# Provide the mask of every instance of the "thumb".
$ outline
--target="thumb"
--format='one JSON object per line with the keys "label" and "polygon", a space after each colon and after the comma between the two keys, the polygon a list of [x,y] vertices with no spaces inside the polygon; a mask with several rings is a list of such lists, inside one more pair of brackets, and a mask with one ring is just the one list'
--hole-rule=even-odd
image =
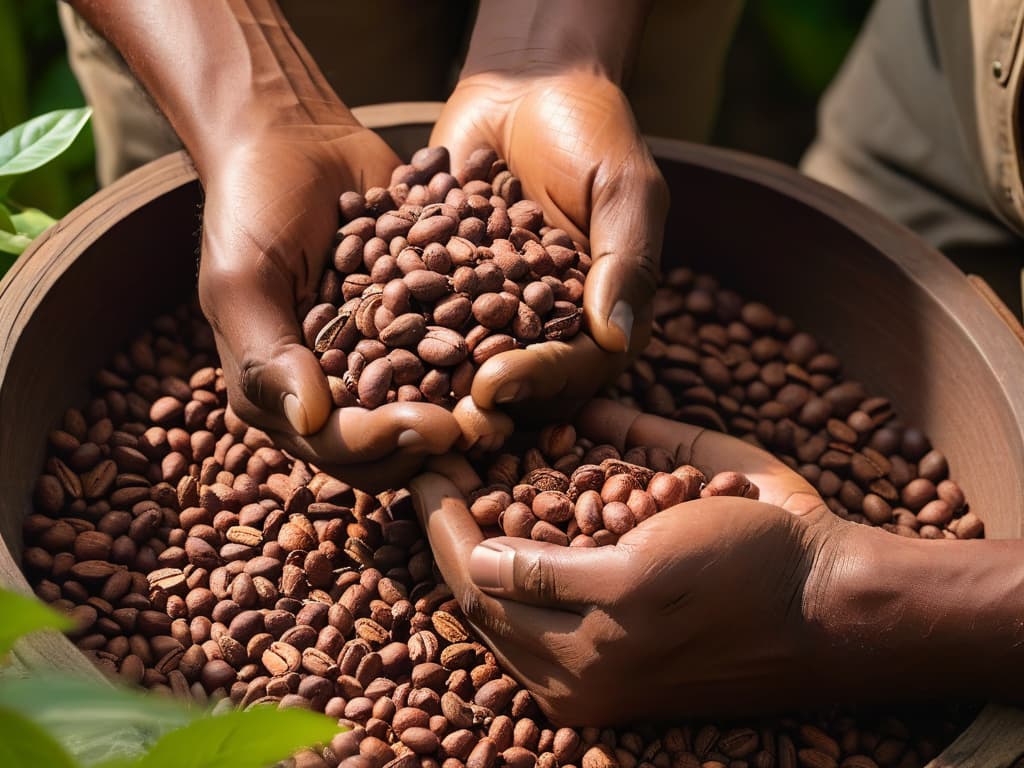
{"label": "thumb", "polygon": [[815,519],[832,515],[831,511],[824,502],[820,495],[811,488],[794,491],[783,500],[779,506],[793,515],[810,519]]}
{"label": "thumb", "polygon": [[292,292],[293,278],[283,273],[271,256],[256,257],[257,268],[237,269],[225,264],[214,248],[206,248],[200,272],[200,297],[203,309],[215,332],[218,349],[226,375],[233,407],[244,420],[271,430],[306,435],[318,431],[326,421],[333,404],[326,378],[314,354],[303,344]]}
{"label": "thumb", "polygon": [[[611,356],[599,347],[589,335],[580,333],[568,342],[548,341],[537,343],[525,348],[501,353],[489,359],[479,368],[473,381],[471,393],[473,401],[482,408],[489,409],[529,399],[540,403],[548,403],[562,397],[587,397],[605,382],[611,380],[628,365],[629,361],[624,355]],[[559,403],[555,407],[562,408],[565,404]]]}
{"label": "thumb", "polygon": [[622,553],[613,547],[593,548],[572,548],[512,537],[496,537],[478,543],[472,550],[469,560],[469,576],[476,586],[487,594],[515,602],[565,609],[573,606],[606,605],[613,602],[623,580],[616,575],[624,566]]}
{"label": "thumb", "polygon": [[246,400],[254,406],[253,412],[246,414],[247,408],[243,405],[239,415],[255,424],[263,424],[271,431],[283,430],[306,436],[318,432],[325,424],[333,405],[325,377],[315,356],[298,342],[278,339],[269,341],[261,348],[254,348],[246,354],[237,374],[240,389]]}
{"label": "thumb", "polygon": [[668,207],[668,192],[664,181],[644,146],[640,151],[647,155],[648,162],[630,163],[599,190],[595,200],[591,221],[590,235],[593,263],[585,282],[584,307],[590,333],[602,348],[611,352],[624,352],[645,345],[651,317],[649,306],[657,284],[664,225]]}

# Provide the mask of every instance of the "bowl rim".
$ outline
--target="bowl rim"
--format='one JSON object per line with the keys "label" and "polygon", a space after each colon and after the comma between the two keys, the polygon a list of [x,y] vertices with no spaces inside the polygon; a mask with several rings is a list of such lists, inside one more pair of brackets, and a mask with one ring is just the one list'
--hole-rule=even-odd
{"label": "bowl rim", "polygon": [[[898,269],[916,282],[933,300],[942,305],[995,374],[1003,398],[1020,424],[1024,424],[1024,391],[1018,384],[1024,377],[1024,328],[980,278],[963,274],[949,260],[910,231],[837,190],[808,177],[779,162],[742,152],[658,137],[646,137],[654,156],[708,171],[731,175],[791,199],[825,216],[870,247],[886,255]],[[188,155],[183,149],[143,165],[87,199],[31,244],[0,282],[0,328],[5,329],[0,345],[0,387],[6,378],[15,343],[41,300],[79,256],[117,222],[164,195],[200,179]],[[99,680],[107,680],[91,664],[73,664],[75,647],[62,635],[48,631],[33,637],[33,644],[20,642],[11,654],[14,674],[33,668],[73,668]],[[429,102],[361,108],[368,124],[375,129],[431,124],[439,111],[437,105]],[[970,732],[987,722],[1024,723],[1024,713],[1015,708],[989,705],[943,755],[951,755],[950,766],[973,758],[957,745],[971,743]],[[30,594],[30,586],[0,537],[0,584]]]}

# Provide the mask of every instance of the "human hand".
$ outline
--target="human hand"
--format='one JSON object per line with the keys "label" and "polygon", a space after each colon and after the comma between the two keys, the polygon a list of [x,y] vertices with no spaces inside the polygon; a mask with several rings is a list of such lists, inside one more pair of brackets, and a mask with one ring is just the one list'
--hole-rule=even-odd
{"label": "human hand", "polygon": [[98,32],[115,46],[171,125],[194,162],[206,196],[199,277],[200,304],[212,325],[227,382],[230,404],[241,418],[272,433],[281,447],[367,489],[406,480],[425,455],[449,449],[461,433],[454,416],[438,406],[402,403],[371,411],[348,409],[334,411],[327,381],[313,353],[303,346],[298,314],[312,305],[338,219],[338,198],[345,191],[387,184],[399,160],[383,141],[360,124],[333,89],[275,2],[243,2],[82,0],[74,6]]}
{"label": "human hand", "polygon": [[408,479],[426,455],[448,451],[461,433],[453,415],[442,407],[424,403],[393,403],[371,411],[360,408],[332,409],[332,399],[325,376],[314,354],[303,344],[298,308],[312,306],[338,221],[338,197],[344,191],[386,184],[399,160],[380,138],[353,120],[347,124],[292,126],[267,131],[239,143],[204,167],[205,204],[199,286],[201,305],[213,328],[226,378],[231,406],[241,418],[270,432],[279,446],[363,488],[380,488]]}
{"label": "human hand", "polygon": [[486,71],[464,76],[450,97],[432,134],[431,144],[448,146],[456,174],[476,148],[493,148],[520,178],[525,196],[541,204],[547,223],[562,229],[591,252],[594,261],[585,283],[584,308],[588,331],[569,342],[545,342],[495,356],[481,367],[473,383],[472,398],[483,409],[520,401],[583,401],[626,367],[632,355],[643,349],[649,336],[651,317],[650,300],[656,285],[664,223],[668,204],[667,188],[637,128],[628,103],[620,88],[607,76],[574,67],[534,75]]}
{"label": "human hand", "polygon": [[833,517],[807,481],[764,452],[726,435],[645,415],[605,400],[588,405],[576,421],[579,435],[626,450],[634,444],[668,449],[679,464],[692,463],[709,474],[729,468],[747,475],[761,490],[761,501],[718,496],[682,504],[651,517],[610,547],[576,549],[505,537],[486,540],[467,509],[465,497],[480,480],[457,456],[434,461],[435,472],[414,479],[411,488],[439,567],[471,622],[509,671],[529,688],[543,710],[557,723],[595,725],[651,716],[775,709],[808,700],[808,693],[827,695],[810,657],[816,630],[808,609],[852,526]]}

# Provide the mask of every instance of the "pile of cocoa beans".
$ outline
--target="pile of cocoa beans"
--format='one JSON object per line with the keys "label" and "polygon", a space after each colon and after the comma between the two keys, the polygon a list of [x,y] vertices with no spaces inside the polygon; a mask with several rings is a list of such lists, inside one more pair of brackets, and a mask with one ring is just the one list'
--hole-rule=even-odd
{"label": "pile of cocoa beans", "polygon": [[372,408],[394,401],[424,401],[449,407],[469,393],[475,370],[494,355],[540,341],[570,339],[581,330],[583,287],[591,259],[563,230],[545,226],[540,205],[521,198],[520,183],[490,149],[474,152],[457,178],[449,172],[449,154],[444,147],[419,149],[410,163],[395,170],[390,187],[342,194],[340,201],[342,224],[331,262],[321,280],[317,304],[307,311],[302,324],[305,342],[318,354],[336,405]]}
{"label": "pile of cocoa beans", "polygon": [[[103,671],[132,684],[224,708],[267,702],[324,711],[352,728],[321,748],[295,756],[297,766],[468,768],[581,766],[585,768],[836,768],[913,768],[929,761],[964,725],[954,710],[932,706],[919,717],[907,707],[900,716],[844,710],[749,722],[650,724],[614,729],[559,727],[545,719],[531,698],[472,634],[436,568],[406,490],[369,495],[279,451],[265,433],[241,422],[230,410],[209,327],[194,304],[162,316],[96,376],[93,399],[69,411],[49,436],[46,467],[36,486],[34,512],[24,521],[23,567],[38,596],[74,617],[73,642]],[[836,514],[905,535],[967,538],[983,533],[941,456],[920,432],[899,421],[888,402],[841,375],[839,361],[764,305],[745,303],[709,277],[675,270],[656,299],[656,328],[650,345],[612,394],[652,412],[718,427],[769,449],[816,484]],[[500,521],[512,528],[510,509],[535,487],[533,502],[563,484],[575,506],[590,491],[602,498],[601,528],[587,535],[579,519],[571,539],[611,544],[619,516],[603,515],[613,503],[627,507],[635,523],[650,510],[647,501],[675,491],[672,460],[657,449],[637,448],[622,456],[611,446],[587,445],[566,426],[551,426],[524,453],[498,455],[486,473],[488,489],[471,503],[479,520],[499,522],[505,493],[509,502]],[[570,485],[592,474],[591,487],[572,499]],[[682,478],[688,498],[699,485],[686,469]],[[743,489],[743,478],[731,478],[729,488]],[[649,475],[642,491],[633,475]]]}
{"label": "pile of cocoa beans", "polygon": [[529,449],[522,463],[516,455],[504,452],[490,460],[483,473],[491,482],[472,494],[470,512],[484,530],[497,525],[503,534],[571,547],[596,547],[616,544],[618,538],[655,514],[680,503],[713,496],[759,497],[759,488],[740,472],[721,471],[708,480],[702,471],[690,465],[674,466],[673,458],[663,449],[638,447],[621,459],[613,445],[596,445],[584,438],[578,438],[572,424],[546,426],[540,433],[537,447]]}
{"label": "pile of cocoa beans", "polygon": [[721,288],[716,278],[683,268],[672,270],[654,299],[655,321],[651,342],[633,366],[621,376],[610,395],[644,411],[728,432],[771,452],[815,486],[835,514],[854,521],[874,525],[906,537],[971,539],[983,535],[983,522],[969,510],[963,491],[949,476],[948,462],[921,431],[899,420],[887,398],[871,396],[863,383],[841,376],[841,363],[808,333],[798,331],[791,320],[759,302],[745,302],[736,292]]}

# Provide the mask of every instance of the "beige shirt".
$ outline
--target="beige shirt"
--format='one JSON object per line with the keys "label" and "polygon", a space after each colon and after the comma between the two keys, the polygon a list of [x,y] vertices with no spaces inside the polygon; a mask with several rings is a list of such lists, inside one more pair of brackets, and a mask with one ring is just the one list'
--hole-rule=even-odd
{"label": "beige shirt", "polygon": [[[343,3],[332,0],[278,0],[285,15],[326,76],[349,106],[410,101],[446,99],[457,73],[462,39],[467,35],[473,2],[466,0],[383,0],[371,4]],[[654,0],[627,91],[642,129],[651,134],[701,141],[709,137],[717,104],[722,70],[732,32],[743,5],[742,0]],[[60,18],[68,45],[70,64],[94,112],[93,126],[100,183],[106,185],[135,167],[181,147],[172,129],[155,109],[114,48],[94,32],[66,3],[59,3]],[[401,77],[378,77],[375,73],[391,73],[397,60],[415,61],[417,66],[404,68]],[[414,19],[414,23],[395,25],[394,18]]]}
{"label": "beige shirt", "polygon": [[968,152],[974,154],[992,210],[1019,234],[1024,235],[1024,187],[1021,170],[1021,141],[1019,112],[1024,54],[1021,50],[1024,19],[1024,0],[929,0],[934,34],[943,71],[948,81]]}

